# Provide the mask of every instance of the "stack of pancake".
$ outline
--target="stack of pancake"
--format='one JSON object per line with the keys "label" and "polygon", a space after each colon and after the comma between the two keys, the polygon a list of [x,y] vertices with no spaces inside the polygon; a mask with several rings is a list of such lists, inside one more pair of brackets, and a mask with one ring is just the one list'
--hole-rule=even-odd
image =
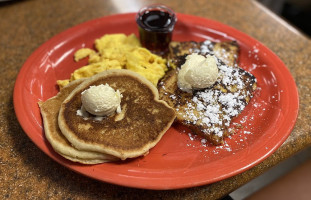
{"label": "stack of pancake", "polygon": [[[80,79],[72,82],[61,90],[56,96],[51,98],[44,102],[39,102],[40,109],[43,119],[45,134],[47,139],[57,153],[72,161],[87,164],[94,164],[119,160],[123,160],[148,154],[149,150],[156,145],[164,134],[170,127],[176,117],[175,111],[171,108],[164,101],[159,100],[158,91],[154,85],[143,77],[134,72],[127,70],[119,69],[121,70],[109,70],[86,79]],[[77,115],[77,110],[81,109],[81,93],[91,86],[102,84],[107,84],[116,90],[120,91],[123,97],[121,103],[122,112],[109,117],[105,117],[101,120],[95,120],[91,117],[87,118]]]}

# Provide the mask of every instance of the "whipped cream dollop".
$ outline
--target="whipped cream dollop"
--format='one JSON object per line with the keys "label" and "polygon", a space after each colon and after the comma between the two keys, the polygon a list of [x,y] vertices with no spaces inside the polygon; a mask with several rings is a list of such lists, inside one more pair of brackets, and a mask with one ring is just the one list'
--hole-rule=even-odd
{"label": "whipped cream dollop", "polygon": [[207,88],[213,85],[216,81],[218,77],[218,72],[217,61],[215,57],[210,55],[204,56],[200,55],[196,53],[195,53],[188,55],[186,58],[186,62],[182,65],[180,70],[178,74],[178,87],[182,90],[187,92],[191,92],[194,89],[202,89]]}
{"label": "whipped cream dollop", "polygon": [[121,106],[120,106],[122,95],[119,91],[119,90],[116,91],[111,87],[107,84],[100,84],[102,85],[95,86],[91,86],[87,89],[81,93],[82,106],[85,110],[91,114],[101,117],[102,116],[109,116],[114,114],[115,112],[120,113],[121,111]]}

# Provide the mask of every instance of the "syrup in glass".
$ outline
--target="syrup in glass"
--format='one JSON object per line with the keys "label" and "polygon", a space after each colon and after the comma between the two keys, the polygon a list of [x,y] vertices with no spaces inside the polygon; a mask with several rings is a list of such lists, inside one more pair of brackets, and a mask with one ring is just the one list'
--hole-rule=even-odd
{"label": "syrup in glass", "polygon": [[168,46],[172,38],[172,34],[176,21],[176,17],[174,12],[170,9],[162,5],[152,5],[141,9],[138,13],[136,17],[136,21],[138,25],[141,44],[146,48],[155,53],[159,55],[165,55],[168,51]]}

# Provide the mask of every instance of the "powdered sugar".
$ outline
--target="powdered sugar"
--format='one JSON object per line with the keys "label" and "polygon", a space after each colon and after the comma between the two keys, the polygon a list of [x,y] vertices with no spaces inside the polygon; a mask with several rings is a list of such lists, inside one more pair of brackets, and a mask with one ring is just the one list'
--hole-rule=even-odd
{"label": "powdered sugar", "polygon": [[[234,154],[241,149],[242,149],[249,145],[249,141],[253,136],[253,131],[249,130],[249,128],[245,127],[240,127],[238,132],[234,135],[230,136],[225,140],[223,144],[219,145],[216,146],[212,144],[206,139],[191,132],[187,133],[188,132],[185,132],[188,136],[189,139],[186,145],[188,148],[192,148],[196,149],[200,152],[205,152],[204,157],[212,155],[218,155],[231,152],[230,153]],[[244,123],[241,121],[238,123],[234,123],[240,125],[240,123]],[[248,130],[243,130],[245,128]]]}
{"label": "powdered sugar", "polygon": [[200,91],[195,91],[195,95],[193,95],[192,101],[187,103],[187,107],[185,110],[185,118],[188,119],[188,123],[192,123],[206,127],[203,131],[206,134],[210,134],[212,133],[220,137],[224,136],[224,131],[227,131],[220,127],[229,127],[232,118],[238,115],[245,107],[247,103],[245,100],[247,97],[251,97],[252,94],[247,90],[245,90],[247,82],[243,81],[243,76],[245,72],[241,73],[240,69],[235,67],[230,67],[218,61],[219,77],[216,84],[217,87],[208,88]]}

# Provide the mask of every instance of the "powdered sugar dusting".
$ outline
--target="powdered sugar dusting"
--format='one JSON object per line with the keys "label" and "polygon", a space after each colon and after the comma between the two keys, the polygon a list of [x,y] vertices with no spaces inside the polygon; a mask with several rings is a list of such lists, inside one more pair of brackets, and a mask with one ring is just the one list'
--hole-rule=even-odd
{"label": "powdered sugar dusting", "polygon": [[[223,144],[215,146],[216,145],[212,144],[206,139],[191,132],[185,132],[188,136],[189,139],[186,145],[189,148],[197,149],[198,151],[204,153],[205,151],[204,157],[208,157],[210,155],[217,155],[227,153],[235,154],[238,150],[243,149],[249,145],[249,139],[253,137],[255,130],[249,129],[248,124],[246,124],[246,121],[242,121],[245,119],[242,119],[236,123],[233,123],[232,126],[235,126],[238,131],[235,135],[230,136],[225,140]],[[251,116],[248,120],[249,123],[252,123]],[[249,124],[250,128],[253,125]]]}
{"label": "powdered sugar dusting", "polygon": [[220,127],[225,127],[229,128],[232,118],[238,115],[245,107],[247,103],[245,100],[248,97],[253,97],[249,90],[245,90],[250,80],[243,80],[243,75],[248,72],[241,72],[239,68],[235,67],[230,67],[219,61],[218,63],[219,73],[219,77],[216,84],[216,87],[209,88],[195,92],[191,101],[187,103],[187,107],[185,108],[185,112],[184,119],[189,119],[185,122],[200,125],[207,128],[203,129],[204,134],[209,134],[213,133],[219,137],[222,137],[227,130]]}

